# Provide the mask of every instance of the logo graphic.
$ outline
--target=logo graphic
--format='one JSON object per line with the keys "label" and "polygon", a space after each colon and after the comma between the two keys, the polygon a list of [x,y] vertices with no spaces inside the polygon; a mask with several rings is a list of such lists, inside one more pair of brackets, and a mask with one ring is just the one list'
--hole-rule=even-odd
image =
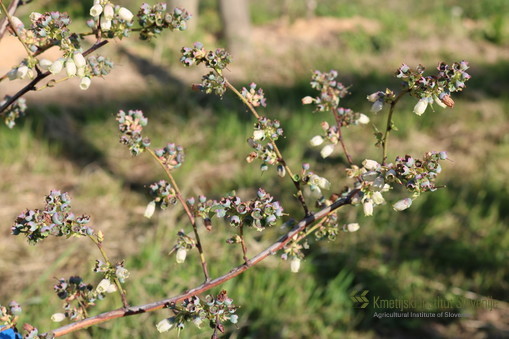
{"label": "logo graphic", "polygon": [[363,309],[367,307],[369,303],[369,301],[366,297],[366,296],[369,292],[369,290],[366,290],[362,291],[353,291],[350,296],[351,299],[354,303],[354,307]]}

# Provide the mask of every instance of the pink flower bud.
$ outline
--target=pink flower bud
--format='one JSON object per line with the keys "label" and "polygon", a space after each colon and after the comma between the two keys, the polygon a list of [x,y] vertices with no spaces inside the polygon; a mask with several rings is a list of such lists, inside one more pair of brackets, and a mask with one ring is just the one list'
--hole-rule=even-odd
{"label": "pink flower bud", "polygon": [[302,104],[309,104],[313,103],[314,99],[310,96],[305,96],[307,97],[302,98]]}
{"label": "pink flower bud", "polygon": [[104,10],[103,14],[104,18],[108,20],[112,20],[114,16],[114,9],[112,5],[111,4],[107,4],[104,8]]}
{"label": "pink flower bud", "polygon": [[410,198],[407,198],[400,200],[393,205],[393,209],[396,211],[402,211],[408,208],[412,205],[412,199]]}

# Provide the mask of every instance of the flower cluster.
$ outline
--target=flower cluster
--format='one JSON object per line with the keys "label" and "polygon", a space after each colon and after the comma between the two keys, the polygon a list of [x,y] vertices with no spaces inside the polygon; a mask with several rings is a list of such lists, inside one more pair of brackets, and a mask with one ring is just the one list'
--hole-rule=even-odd
{"label": "flower cluster", "polygon": [[401,79],[411,95],[420,99],[414,108],[414,113],[421,116],[425,111],[428,105],[434,102],[442,108],[454,106],[454,102],[450,96],[451,93],[462,91],[465,86],[465,82],[469,80],[471,76],[466,71],[469,67],[467,61],[462,61],[448,65],[442,62],[437,66],[438,74],[434,76],[423,76],[425,68],[420,64],[415,70],[404,64],[396,71],[396,77]]}
{"label": "flower cluster", "polygon": [[183,47],[181,51],[182,55],[180,61],[186,66],[191,66],[195,64],[197,65],[203,62],[207,67],[213,69],[217,71],[221,70],[227,67],[232,61],[231,55],[225,50],[221,48],[219,48],[214,51],[206,51],[201,42],[195,42],[193,48]]}
{"label": "flower cluster", "polygon": [[35,12],[31,13],[30,17],[31,25],[29,29],[24,31],[20,38],[24,41],[32,52],[36,52],[40,49],[44,49],[53,45],[59,46],[60,49],[64,51],[73,51],[79,48],[78,36],[70,31],[68,27],[72,22],[67,13],[63,13],[54,11],[56,12],[47,12],[43,14]]}
{"label": "flower cluster", "polygon": [[317,192],[321,195],[321,189],[329,190],[332,184],[325,178],[319,176],[313,172],[308,170],[310,167],[308,163],[303,163],[302,168],[301,176],[303,184],[309,185],[311,192]]}
{"label": "flower cluster", "polygon": [[129,110],[127,114],[121,109],[115,117],[119,124],[119,131],[123,134],[120,138],[120,142],[128,146],[132,155],[137,155],[143,152],[150,144],[150,139],[142,136],[143,127],[147,125],[148,121],[141,110]]}
{"label": "flower cluster", "polygon": [[78,217],[70,212],[71,207],[70,203],[71,201],[68,193],[63,193],[53,190],[46,198],[46,205],[44,210],[27,210],[18,216],[12,228],[12,235],[25,234],[29,243],[33,245],[51,235],[58,236],[65,236],[68,238],[72,236],[90,236],[94,233],[93,229],[86,225],[91,221],[89,216],[83,215]]}
{"label": "flower cluster", "polygon": [[309,104],[314,103],[316,106],[316,111],[331,111],[337,108],[341,99],[345,97],[349,93],[347,88],[342,83],[337,81],[338,73],[334,70],[325,73],[315,70],[312,76],[311,87],[319,91],[320,91],[320,96],[315,98],[308,96],[302,99],[303,104]]}
{"label": "flower cluster", "polygon": [[104,290],[104,291],[108,290],[108,292],[115,291],[115,287],[107,288],[99,288],[99,286],[107,284],[103,280],[113,281],[116,277],[123,284],[130,274],[128,270],[124,266],[123,262],[118,263],[114,266],[100,260],[96,260],[96,262],[93,271],[97,273],[104,273],[105,277],[98,286],[98,290]]}
{"label": "flower cluster", "polygon": [[208,295],[202,301],[199,297],[194,296],[184,300],[181,305],[172,304],[168,307],[174,312],[174,316],[164,319],[156,325],[157,330],[162,333],[175,328],[180,332],[184,328],[186,323],[191,322],[196,326],[200,328],[204,321],[208,321],[209,326],[213,329],[224,333],[224,329],[223,322],[228,321],[234,324],[238,323],[238,317],[235,313],[238,308],[233,304],[233,300],[229,298],[226,291],[223,290],[215,297]]}
{"label": "flower cluster", "polygon": [[371,120],[368,117],[362,113],[357,113],[349,109],[340,108],[335,110],[338,115],[338,124],[331,126],[328,122],[324,121],[320,124],[324,133],[323,135],[315,135],[310,141],[311,146],[321,146],[325,141],[329,142],[321,149],[320,153],[323,158],[329,157],[333,152],[340,139],[340,128],[351,125],[366,124]]}
{"label": "flower cluster", "polygon": [[[255,151],[251,152],[246,159],[249,164],[258,158],[264,160],[261,166],[261,170],[264,171],[268,169],[268,165],[274,165],[279,163],[279,158],[273,144],[273,142],[279,139],[284,134],[283,130],[280,126],[280,122],[277,120],[271,120],[265,117],[260,117],[257,123],[254,124],[254,131],[252,137],[248,138],[247,142]],[[261,143],[266,139],[266,143]],[[281,166],[277,169],[280,171]]]}
{"label": "flower cluster", "polygon": [[261,106],[266,107],[266,101],[262,87],[257,90],[256,89],[257,85],[254,82],[249,85],[249,90],[244,87],[242,89],[241,95],[246,99],[248,103],[254,107],[258,107]]}
{"label": "flower cluster", "polygon": [[273,197],[264,190],[260,188],[257,192],[257,198],[255,199],[243,202],[239,196],[233,196],[223,197],[220,201],[208,200],[201,195],[197,204],[193,198],[186,201],[196,216],[205,220],[210,219],[214,215],[219,218],[224,218],[230,225],[235,227],[244,226],[253,227],[259,231],[261,231],[268,227],[275,225],[276,221],[283,216],[283,209],[278,201],[273,201]]}
{"label": "flower cluster", "polygon": [[95,301],[103,299],[105,297],[104,292],[99,292],[99,289],[94,289],[91,284],[84,283],[82,278],[78,276],[72,276],[68,279],[61,278],[55,286],[54,284],[54,291],[60,299],[64,300],[63,313],[54,313],[51,318],[53,322],[60,322],[67,318],[73,321],[79,320],[86,317],[88,308],[95,305]]}
{"label": "flower cluster", "polygon": [[139,24],[142,28],[140,32],[140,40],[149,40],[161,33],[163,29],[169,29],[173,31],[177,30],[182,31],[187,28],[187,21],[190,20],[191,16],[185,9],[175,8],[172,13],[166,12],[167,7],[166,3],[162,2],[151,6],[146,3],[142,4],[137,15]]}
{"label": "flower cluster", "polygon": [[[372,215],[374,206],[384,204],[385,200],[381,194],[391,189],[391,184],[397,184],[401,185],[413,193],[413,199],[417,198],[421,193],[428,191],[434,191],[438,188],[435,183],[437,176],[441,171],[441,166],[438,161],[447,159],[447,152],[429,152],[424,155],[422,160],[414,158],[408,155],[404,157],[397,157],[394,163],[390,163],[386,165],[382,165],[373,160],[364,160],[362,169],[355,165],[346,170],[349,177],[356,177],[361,180],[357,183],[360,189],[360,195],[356,199],[363,203],[364,214],[368,216]],[[412,198],[405,198],[394,204],[393,208],[399,212],[409,207],[412,203]]]}
{"label": "flower cluster", "polygon": [[110,38],[116,37],[120,39],[129,35],[129,31],[132,26],[133,17],[134,17],[133,13],[125,7],[115,6],[108,0],[95,0],[93,5],[90,10],[90,14],[93,18],[86,23],[91,28],[100,28],[101,31],[106,33],[107,37]]}
{"label": "flower cluster", "polygon": [[170,143],[163,148],[154,150],[155,155],[159,158],[159,160],[168,170],[172,170],[180,167],[184,161],[184,151],[183,147],[179,145],[175,145],[174,143]]}
{"label": "flower cluster", "polygon": [[92,76],[105,76],[109,74],[114,65],[112,61],[109,59],[103,56],[92,56],[87,59],[87,61],[89,66],[90,72]]}
{"label": "flower cluster", "polygon": [[[26,108],[27,108],[26,104],[26,100],[24,98],[20,98],[9,106],[6,111],[4,111],[3,115],[4,121],[7,126],[12,129],[15,125],[15,120],[25,115]],[[4,105],[11,97],[7,95],[5,95],[4,100],[0,103],[0,107]]]}
{"label": "flower cluster", "polygon": [[367,100],[373,103],[370,110],[371,112],[376,114],[382,110],[385,103],[389,103],[393,102],[396,97],[395,93],[391,90],[387,88],[385,92],[382,91],[378,91],[367,96]]}

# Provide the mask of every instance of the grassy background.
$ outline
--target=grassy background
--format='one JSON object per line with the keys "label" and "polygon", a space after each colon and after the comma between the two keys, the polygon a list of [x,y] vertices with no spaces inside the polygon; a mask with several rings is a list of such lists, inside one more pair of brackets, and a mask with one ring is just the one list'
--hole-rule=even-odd
{"label": "grassy background", "polygon": [[[440,180],[448,188],[420,197],[408,212],[394,213],[388,204],[377,209],[373,218],[366,218],[354,208],[345,208],[341,214],[346,222],[358,221],[362,228],[354,234],[341,234],[336,241],[313,243],[298,275],[290,273],[287,264],[274,257],[222,286],[241,308],[238,328],[228,326],[228,336],[260,338],[336,337],[504,337],[507,333],[508,270],[508,196],[509,149],[508,98],[508,2],[503,0],[465,1],[387,1],[382,9],[379,1],[318,1],[317,18],[306,21],[302,33],[295,28],[307,14],[303,2],[256,1],[251,8],[254,26],[252,55],[231,65],[231,76],[240,87],[254,81],[264,88],[269,104],[264,113],[281,121],[286,133],[281,147],[291,166],[297,169],[304,160],[325,177],[335,181],[334,191],[349,183],[343,177],[344,159],[338,154],[324,162],[307,141],[320,132],[319,122],[330,117],[313,113],[299,102],[304,95],[314,95],[308,84],[311,70],[337,68],[344,84],[352,84],[351,94],[342,104],[365,113],[370,107],[364,96],[387,87],[398,90],[398,82],[391,75],[401,63],[425,65],[431,71],[439,61],[470,60],[472,78],[452,110],[428,111],[420,118],[411,113],[414,100],[404,100],[395,118],[399,131],[393,135],[391,156],[408,153],[418,155],[430,150],[447,150],[453,161],[447,162]],[[111,82],[64,100],[56,88],[32,97],[29,115],[13,131],[1,126],[0,138],[1,212],[0,301],[18,300],[26,311],[21,319],[47,331],[56,326],[47,320],[61,305],[51,291],[55,278],[79,274],[92,282],[100,279],[89,271],[98,253],[85,239],[49,240],[35,248],[9,235],[11,222],[23,209],[41,207],[43,196],[53,188],[70,191],[76,212],[91,214],[96,229],[104,230],[109,253],[116,259],[124,259],[133,276],[126,284],[131,304],[150,302],[179,293],[201,282],[200,268],[194,252],[183,266],[167,255],[176,237],[176,232],[187,225],[179,208],[161,212],[149,221],[141,217],[147,200],[145,185],[164,176],[148,157],[132,158],[118,142],[114,114],[120,109],[143,109],[150,120],[148,131],[155,146],[174,141],[186,147],[186,163],[174,174],[187,196],[202,194],[215,198],[233,189],[245,196],[253,195],[257,187],[266,187],[290,212],[299,213],[288,180],[281,181],[272,171],[261,175],[256,166],[242,161],[250,150],[245,141],[251,130],[252,118],[231,94],[221,100],[190,91],[189,84],[200,80],[200,72],[180,68],[177,61],[179,47],[203,40],[211,48],[222,45],[215,1],[202,1],[198,32],[165,36],[148,47],[128,41],[126,51],[113,47],[109,53],[125,72],[146,76],[135,92],[122,89],[133,83]],[[348,294],[363,288],[382,298],[450,298],[467,291],[502,301],[496,311],[465,310],[473,316],[465,319],[375,319],[373,309],[355,310]],[[77,338],[156,338],[155,324],[168,313],[159,312],[115,321],[72,335]],[[241,263],[240,249],[221,245],[229,231],[219,223],[205,238],[212,276],[224,274],[233,262]],[[379,157],[380,151],[373,147],[372,130],[368,127],[348,129],[346,137],[358,164],[365,158]],[[277,237],[279,229],[263,234],[255,233],[249,243],[250,253],[256,253]],[[88,12],[88,3],[59,1],[58,5],[76,15]],[[114,297],[97,304],[97,313],[119,306]],[[185,338],[209,335],[190,326],[180,335]],[[384,114],[370,117],[377,126],[384,124]],[[325,26],[324,16],[335,17],[335,26]],[[359,25],[351,29],[343,28],[353,17]],[[312,41],[298,40],[311,35]]]}

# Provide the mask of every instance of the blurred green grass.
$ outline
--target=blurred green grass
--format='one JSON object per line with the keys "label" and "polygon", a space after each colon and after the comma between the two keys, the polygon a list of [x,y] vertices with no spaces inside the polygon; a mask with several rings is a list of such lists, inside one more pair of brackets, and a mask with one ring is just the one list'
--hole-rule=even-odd
{"label": "blurred green grass", "polygon": [[[373,309],[358,311],[348,296],[354,290],[369,289],[371,294],[391,298],[418,298],[451,297],[453,287],[505,301],[509,300],[508,234],[509,204],[507,179],[509,139],[503,127],[507,126],[509,101],[502,96],[508,86],[508,63],[473,65],[473,78],[452,111],[426,112],[420,119],[411,113],[413,102],[409,99],[404,101],[396,118],[399,131],[393,136],[394,154],[422,152],[431,145],[447,146],[453,161],[447,164],[441,182],[449,186],[432,194],[425,194],[407,211],[395,214],[388,204],[377,209],[374,218],[365,218],[353,208],[346,208],[341,214],[349,222],[358,221],[362,228],[356,233],[342,235],[332,243],[310,241],[312,245],[298,275],[290,273],[286,263],[274,258],[222,286],[241,308],[238,328],[228,326],[228,336],[246,338],[277,337],[286,338],[389,337],[442,336],[430,330],[430,322],[424,319],[377,319],[372,317]],[[147,164],[149,158],[133,159],[117,141],[114,113],[119,109],[143,108],[150,121],[148,129],[154,146],[176,141],[187,148],[186,163],[175,175],[189,195],[205,194],[214,198],[232,190],[241,190],[244,195],[253,194],[257,186],[266,187],[292,213],[300,213],[292,196],[292,186],[286,181],[281,182],[272,170],[261,175],[256,165],[246,165],[243,159],[250,150],[245,141],[250,132],[252,121],[240,103],[229,95],[221,100],[171,86],[161,86],[139,96],[92,103],[85,110],[54,105],[36,108],[14,131],[3,127],[0,135],[1,165],[22,175],[34,172],[53,177],[56,164],[72,162],[77,181],[82,174],[80,168],[94,163],[102,169],[108,180],[94,181],[97,176],[83,176],[91,182],[84,183],[73,194],[83,194],[92,200],[105,196],[109,199],[124,196],[121,204],[111,207],[130,216],[147,202],[143,185],[162,177],[156,164]],[[426,28],[421,34],[441,34],[451,28],[451,6],[461,6],[465,17],[485,23],[471,38],[504,46],[507,42],[507,1],[447,1],[413,2],[401,7],[390,1],[389,10],[380,12],[373,1],[319,1],[317,14],[341,17],[356,15],[379,19],[386,30],[375,36],[360,32],[343,32],[339,38],[346,47],[346,63],[332,55],[312,56],[306,62],[316,62],[315,69],[340,68],[346,84],[352,84],[351,95],[343,104],[365,113],[370,108],[364,96],[386,86],[397,89],[397,81],[391,77],[392,70],[381,66],[360,68],[347,62],[367,53],[376,61],[381,50],[398,44],[398,39],[408,38],[411,24],[433,20],[436,26]],[[131,304],[149,302],[177,294],[200,283],[201,273],[196,256],[192,254],[182,267],[167,255],[177,230],[187,226],[176,210],[162,212],[153,222],[141,221],[138,214],[108,231],[108,239],[125,237],[131,239],[123,245],[134,248],[115,249],[116,257],[128,252],[127,266],[133,273],[126,286]],[[286,137],[280,144],[292,168],[298,168],[303,161],[310,162],[315,170],[330,179],[338,178],[335,191],[349,183],[343,179],[344,160],[339,156],[325,161],[308,144],[309,138],[320,132],[321,116],[300,105],[302,96],[315,94],[308,86],[309,70],[302,70],[289,85],[268,81],[260,83],[268,97],[270,116],[282,121]],[[53,281],[45,276],[30,287],[29,292],[0,290],[2,300],[15,299],[23,303],[26,314],[21,318],[47,331],[56,326],[46,320],[59,309],[60,303],[50,291]],[[157,334],[154,325],[168,313],[158,312],[118,320],[75,334],[75,338],[154,338]],[[228,237],[227,228],[220,224],[205,239],[211,249],[210,264],[212,276],[223,275],[233,262],[241,263],[239,249],[221,245],[221,251],[214,249]],[[356,162],[379,155],[379,151],[372,147],[371,130],[366,127],[347,130],[347,144],[354,149]],[[80,274],[89,280],[98,280],[85,265],[76,268],[66,265],[76,253],[72,246],[50,270],[50,276]],[[254,24],[264,24],[281,16],[284,10],[268,1],[260,1],[252,8]],[[76,123],[79,138],[49,132],[55,128],[46,121],[65,117]],[[264,235],[254,234],[253,248],[261,248],[277,235],[278,229]],[[205,22],[215,22],[212,1],[204,1]],[[117,301],[107,300],[98,303],[97,313],[117,306]],[[204,333],[190,326],[182,333],[183,337],[203,337]],[[294,18],[305,16],[304,8],[291,7],[289,15]],[[16,192],[15,183],[3,181],[2,192]],[[77,2],[67,3],[68,9],[80,14]],[[379,126],[384,123],[382,114],[371,118]],[[442,320],[445,325],[453,325],[457,320]],[[436,59],[438,55],[427,55],[426,59]],[[404,13],[406,20],[396,20]],[[86,255],[89,262],[96,256]],[[93,220],[100,225],[98,216]]]}

